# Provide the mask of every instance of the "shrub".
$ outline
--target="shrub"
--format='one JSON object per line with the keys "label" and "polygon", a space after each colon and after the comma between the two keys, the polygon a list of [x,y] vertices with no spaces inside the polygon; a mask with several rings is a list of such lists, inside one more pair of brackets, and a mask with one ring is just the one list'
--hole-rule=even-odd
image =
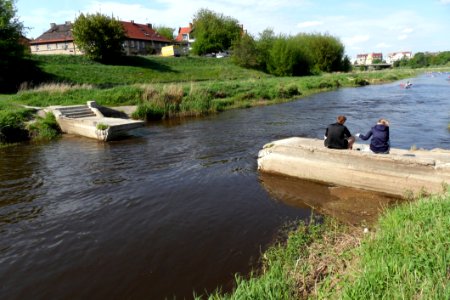
{"label": "shrub", "polygon": [[0,143],[14,143],[24,141],[29,139],[28,132],[25,127],[25,121],[29,118],[31,114],[31,110],[21,109],[17,110],[0,110]]}
{"label": "shrub", "polygon": [[189,94],[185,97],[181,103],[180,107],[180,111],[182,115],[193,115],[197,116],[207,114],[211,109],[212,99],[208,90],[191,87]]}
{"label": "shrub", "polygon": [[36,141],[47,141],[52,140],[60,136],[61,131],[59,126],[52,112],[48,112],[44,117],[37,117],[35,121],[29,124],[28,127],[29,133],[31,138]]}
{"label": "shrub", "polygon": [[297,86],[293,84],[291,84],[286,87],[282,86],[279,88],[278,95],[279,98],[291,98],[298,95],[301,95],[301,92],[299,91]]}

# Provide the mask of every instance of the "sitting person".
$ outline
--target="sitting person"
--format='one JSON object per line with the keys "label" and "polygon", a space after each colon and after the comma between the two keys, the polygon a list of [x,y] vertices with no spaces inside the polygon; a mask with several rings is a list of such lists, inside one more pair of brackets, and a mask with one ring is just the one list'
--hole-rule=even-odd
{"label": "sitting person", "polygon": [[388,154],[390,149],[389,132],[389,122],[384,119],[380,119],[376,125],[372,127],[368,133],[365,135],[358,133],[355,135],[363,140],[367,140],[371,137],[370,147],[371,151],[375,153]]}
{"label": "sitting person", "polygon": [[342,115],[337,117],[337,122],[329,125],[326,130],[325,135],[325,139],[324,143],[326,147],[334,149],[352,149],[353,143],[355,142],[355,138],[351,134],[347,127],[344,124],[346,120],[345,116]]}

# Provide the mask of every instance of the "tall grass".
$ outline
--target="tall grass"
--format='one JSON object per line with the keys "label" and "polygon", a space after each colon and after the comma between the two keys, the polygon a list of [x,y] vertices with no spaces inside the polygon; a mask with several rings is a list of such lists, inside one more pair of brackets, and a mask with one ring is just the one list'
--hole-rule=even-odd
{"label": "tall grass", "polygon": [[380,219],[376,234],[364,242],[359,252],[361,259],[358,271],[353,274],[343,287],[342,297],[352,299],[450,299],[450,193],[448,189],[445,194],[426,198],[422,198],[418,201],[390,210]]}

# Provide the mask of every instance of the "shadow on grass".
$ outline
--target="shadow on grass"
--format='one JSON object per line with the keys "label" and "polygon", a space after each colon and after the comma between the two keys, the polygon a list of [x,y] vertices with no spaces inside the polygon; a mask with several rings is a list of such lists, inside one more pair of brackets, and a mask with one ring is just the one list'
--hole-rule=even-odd
{"label": "shadow on grass", "polygon": [[111,62],[104,63],[107,65],[124,66],[126,66],[139,67],[151,69],[156,71],[161,72],[180,73],[179,72],[166,65],[146,57],[138,56],[122,56],[122,57]]}
{"label": "shadow on grass", "polygon": [[26,59],[15,59],[7,61],[7,64],[1,65],[0,86],[0,93],[10,94],[14,94],[20,89],[22,85],[33,86],[38,85],[45,82],[54,81],[58,78],[50,74],[43,72],[39,67],[39,63],[32,59],[24,58]]}

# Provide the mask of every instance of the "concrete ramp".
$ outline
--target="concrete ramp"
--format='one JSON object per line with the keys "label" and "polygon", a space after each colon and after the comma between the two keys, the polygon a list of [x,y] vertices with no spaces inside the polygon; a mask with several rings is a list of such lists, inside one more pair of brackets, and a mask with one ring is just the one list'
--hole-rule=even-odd
{"label": "concrete ramp", "polygon": [[450,183],[450,150],[437,149],[429,151],[423,150],[411,151],[399,149],[391,149],[391,154],[375,154],[369,151],[367,145],[359,144],[354,144],[354,150],[337,150],[324,147],[323,140],[294,137],[273,142],[265,145],[258,155],[258,169],[262,172],[281,174],[304,179],[369,190],[402,196],[408,191],[416,193],[422,190],[434,193],[443,191],[443,186]]}
{"label": "concrete ramp", "polygon": [[73,134],[83,136],[99,140],[106,141],[117,139],[125,135],[128,131],[146,125],[143,121],[132,120],[128,119],[104,117],[95,101],[88,101],[87,105],[61,106],[53,106],[49,108],[54,114],[63,133]]}

